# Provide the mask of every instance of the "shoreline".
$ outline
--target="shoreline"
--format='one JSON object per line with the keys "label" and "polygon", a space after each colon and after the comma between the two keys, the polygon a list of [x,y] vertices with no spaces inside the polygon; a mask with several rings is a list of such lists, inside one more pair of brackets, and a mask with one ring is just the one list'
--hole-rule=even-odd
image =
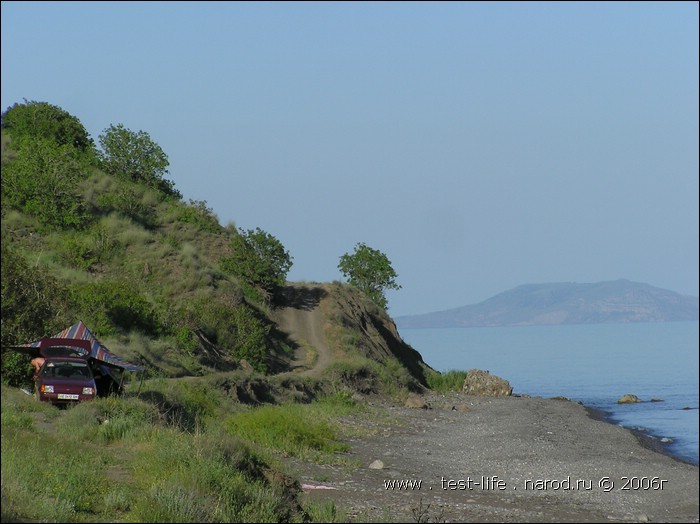
{"label": "shoreline", "polygon": [[699,464],[683,457],[675,454],[670,449],[674,442],[662,442],[663,437],[652,432],[622,425],[615,421],[614,416],[612,412],[597,408],[581,403],[586,410],[588,416],[594,420],[601,421],[624,429],[632,433],[641,445],[647,449],[669,457],[681,463],[699,468]]}
{"label": "shoreline", "polygon": [[[650,439],[640,438],[631,430],[608,421],[605,412],[571,400],[530,397],[479,397],[456,394],[430,394],[423,395],[430,409],[409,408],[384,401],[370,402],[383,415],[379,418],[358,416],[354,422],[372,433],[349,438],[349,458],[359,465],[354,469],[294,461],[294,466],[303,485],[321,484],[329,489],[303,491],[308,500],[320,502],[329,499],[346,510],[350,521],[387,520],[405,522],[415,519],[415,510],[424,510],[430,521],[471,522],[698,522],[698,467],[656,450]],[[420,480],[423,487],[416,489],[387,489],[386,481]],[[656,483],[643,489],[629,485],[630,479]],[[604,489],[603,479],[614,481],[614,489]],[[468,479],[481,479],[482,484],[468,485]],[[368,467],[377,460],[383,462],[379,469]],[[569,479],[574,489],[563,487]]]}

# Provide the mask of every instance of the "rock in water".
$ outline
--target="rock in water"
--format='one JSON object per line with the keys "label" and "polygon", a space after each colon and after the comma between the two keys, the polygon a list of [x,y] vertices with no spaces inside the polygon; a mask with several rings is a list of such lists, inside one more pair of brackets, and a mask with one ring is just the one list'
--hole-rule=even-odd
{"label": "rock in water", "polygon": [[509,382],[486,371],[475,369],[469,369],[466,376],[463,387],[462,392],[469,395],[484,396],[512,396],[512,389]]}
{"label": "rock in water", "polygon": [[631,394],[624,394],[617,402],[618,404],[635,403],[643,402],[635,395]]}

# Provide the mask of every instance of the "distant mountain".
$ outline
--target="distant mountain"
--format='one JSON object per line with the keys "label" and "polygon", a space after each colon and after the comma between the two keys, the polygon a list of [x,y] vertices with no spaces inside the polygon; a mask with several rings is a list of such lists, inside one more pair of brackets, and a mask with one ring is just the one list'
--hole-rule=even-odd
{"label": "distant mountain", "polygon": [[394,318],[398,328],[407,328],[477,327],[576,324],[650,322],[684,321],[698,320],[698,298],[679,294],[671,291],[627,280],[619,280],[592,284],[558,283],[523,285],[497,295],[480,303],[437,312]]}

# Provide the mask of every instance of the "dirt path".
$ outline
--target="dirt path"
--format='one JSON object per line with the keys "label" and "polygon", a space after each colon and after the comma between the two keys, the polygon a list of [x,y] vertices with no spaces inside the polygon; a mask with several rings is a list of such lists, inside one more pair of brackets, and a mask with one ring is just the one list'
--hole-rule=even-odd
{"label": "dirt path", "polygon": [[274,315],[280,329],[287,334],[290,340],[296,345],[294,359],[290,365],[292,372],[304,376],[317,376],[333,362],[333,355],[325,339],[324,330],[325,323],[322,305],[325,295],[325,291],[318,287],[295,286],[287,289],[283,306],[277,309]]}

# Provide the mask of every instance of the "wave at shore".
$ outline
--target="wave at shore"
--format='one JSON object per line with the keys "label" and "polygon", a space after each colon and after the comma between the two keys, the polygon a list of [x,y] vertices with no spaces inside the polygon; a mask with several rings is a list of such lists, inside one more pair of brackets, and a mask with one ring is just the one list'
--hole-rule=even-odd
{"label": "wave at shore", "polygon": [[635,427],[629,427],[621,424],[612,412],[607,411],[584,405],[589,417],[621,427],[631,432],[637,439],[642,446],[652,451],[666,455],[679,462],[695,466],[699,463],[695,460],[677,452],[674,448],[674,441],[662,435],[657,435],[645,428]]}

